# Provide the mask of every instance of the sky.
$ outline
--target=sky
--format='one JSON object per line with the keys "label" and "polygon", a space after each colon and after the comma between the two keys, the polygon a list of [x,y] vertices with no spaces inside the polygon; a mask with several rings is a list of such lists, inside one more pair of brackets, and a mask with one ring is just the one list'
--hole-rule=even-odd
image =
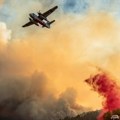
{"label": "sky", "polygon": [[[119,48],[120,41],[120,37],[119,33],[120,29],[120,2],[116,0],[57,0],[2,0],[0,3],[0,84],[0,106],[4,103],[4,107],[9,111],[13,111],[10,104],[5,101],[16,101],[16,106],[15,114],[23,117],[28,113],[35,119],[43,119],[47,114],[53,118],[59,117],[67,115],[75,115],[84,111],[94,110],[102,108],[102,97],[96,93],[90,90],[90,87],[83,81],[87,78],[92,74],[96,73],[98,69],[96,68],[100,68],[110,72],[110,73],[118,79],[116,79],[117,83],[120,83],[119,78],[120,80],[119,70],[120,72],[120,46]],[[35,26],[31,26],[27,28],[20,27],[28,21],[29,13],[39,11],[43,12],[56,5],[60,6],[54,13],[49,16],[49,20],[55,19],[56,21],[51,27],[51,29],[48,29]],[[22,111],[22,110],[24,105],[26,110]],[[57,116],[52,116],[54,112]],[[22,101],[22,104],[17,104]],[[45,119],[48,120],[47,116]],[[40,112],[42,116],[39,115]],[[28,109],[31,108],[31,111]]]}

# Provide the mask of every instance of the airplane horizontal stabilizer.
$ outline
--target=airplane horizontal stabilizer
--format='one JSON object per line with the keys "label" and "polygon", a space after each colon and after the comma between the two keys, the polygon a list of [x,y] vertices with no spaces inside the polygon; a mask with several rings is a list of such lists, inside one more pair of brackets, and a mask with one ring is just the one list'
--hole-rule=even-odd
{"label": "airplane horizontal stabilizer", "polygon": [[49,23],[51,24],[55,22],[56,21],[54,20]]}

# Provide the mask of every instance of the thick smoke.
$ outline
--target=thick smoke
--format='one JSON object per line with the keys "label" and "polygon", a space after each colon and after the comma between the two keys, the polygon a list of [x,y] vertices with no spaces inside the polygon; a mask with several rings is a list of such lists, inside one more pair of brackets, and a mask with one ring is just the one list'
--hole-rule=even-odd
{"label": "thick smoke", "polygon": [[[44,29],[40,29],[34,26],[30,28],[22,29],[25,31],[31,29],[28,34],[25,34],[25,36],[18,39],[14,39],[8,40],[7,44],[4,44],[0,56],[0,78],[4,78],[13,76],[18,78],[18,76],[31,76],[36,70],[45,74],[49,80],[48,81],[47,87],[57,98],[60,93],[65,91],[67,88],[71,87],[75,89],[78,93],[77,100],[80,104],[92,107],[93,108],[100,108],[100,99],[96,97],[96,100],[94,98],[93,96],[98,96],[95,94],[88,94],[89,101],[83,97],[85,94],[89,93],[89,90],[84,84],[82,80],[94,71],[93,66],[100,66],[107,69],[111,70],[118,75],[119,73],[119,61],[116,59],[119,59],[120,48],[119,45],[120,41],[119,40],[119,28],[117,22],[110,16],[104,13],[98,15],[94,14],[87,15],[85,19],[75,19],[73,23],[69,22],[69,17],[65,16],[64,15],[64,19],[59,17],[59,22],[55,23],[50,30]],[[94,104],[95,100],[96,102],[98,103]],[[91,67],[92,64],[92,68]]]}
{"label": "thick smoke", "polygon": [[[35,12],[39,10],[45,11],[48,7],[42,6],[43,2],[38,1],[28,0],[26,2],[22,0],[18,2],[17,0],[10,1],[5,0],[5,3],[0,11],[2,16],[0,18],[6,22],[13,31],[13,36],[18,35],[18,36],[11,39],[6,43],[2,42],[0,49],[3,48],[0,52],[0,79],[6,81],[15,80],[19,78],[20,84],[25,84],[24,88],[29,90],[23,90],[25,91],[30,91],[29,86],[31,80],[29,80],[34,72],[37,71],[44,74],[47,79],[44,88],[43,93],[41,98],[35,97],[36,102],[32,102],[30,96],[30,100],[26,100],[26,97],[22,100],[24,104],[17,110],[18,115],[22,116],[31,114],[33,112],[35,117],[38,116],[39,111],[45,112],[41,114],[45,115],[47,110],[49,106],[53,106],[53,101],[57,107],[58,101],[65,99],[61,94],[65,92],[69,88],[74,88],[77,92],[76,102],[72,102],[68,100],[65,100],[65,107],[70,112],[72,108],[72,113],[76,113],[77,108],[79,112],[79,105],[76,104],[79,102],[79,104],[87,107],[89,106],[95,109],[99,109],[101,106],[101,99],[97,97],[97,94],[92,94],[89,90],[89,88],[85,87],[85,83],[82,81],[90,74],[94,71],[93,66],[100,66],[103,68],[109,69],[113,73],[118,76],[119,75],[120,65],[119,58],[120,60],[120,46],[119,48],[120,41],[120,37],[119,32],[120,30],[118,21],[114,19],[114,17],[110,15],[105,12],[95,14],[97,13],[92,12],[84,16],[84,18],[77,16],[72,15],[68,16],[63,14],[60,16],[58,16],[58,10],[51,15],[52,18],[49,20],[56,19],[56,22],[52,25],[51,29],[42,29],[38,27],[34,26],[23,29],[21,27],[24,23],[28,21],[27,15],[31,12]],[[28,102],[30,103],[23,113],[19,112],[24,106]],[[39,108],[35,109],[37,105],[37,103],[41,104],[42,103],[44,107],[40,109]],[[51,111],[56,111],[56,107],[52,108],[47,111],[52,115]],[[51,2],[49,8],[57,4]],[[41,91],[43,89],[37,90],[36,84],[35,87],[31,86],[37,91]],[[44,99],[44,103],[38,101],[43,97]],[[51,103],[47,96],[51,96]],[[35,111],[30,111],[29,106],[34,107],[30,109]],[[37,94],[33,90],[32,88],[33,94]],[[28,93],[30,92],[26,92],[27,95],[23,96],[29,96]],[[86,98],[85,94],[88,94],[87,99]],[[59,108],[58,112],[63,108]],[[40,96],[38,94],[33,96]],[[21,5],[23,9],[21,11]],[[2,38],[1,41],[5,41]],[[47,105],[47,100],[49,100],[48,103]],[[5,16],[7,12],[7,17]],[[21,96],[20,94],[16,96]],[[63,98],[59,97],[62,96]]]}
{"label": "thick smoke", "polygon": [[76,104],[76,94],[75,90],[71,88],[69,89],[68,89],[57,98],[51,93],[49,91],[47,88],[47,79],[43,73],[39,73],[35,72],[31,77],[12,77],[0,79],[0,119],[2,119],[4,120],[6,117],[7,119],[24,120],[30,119],[35,120],[53,120],[51,119],[57,120],[66,116],[73,116],[84,111],[86,111],[86,109]]}
{"label": "thick smoke", "polygon": [[[27,42],[15,40],[17,41],[9,41],[11,37],[11,31],[7,29],[6,25],[2,22],[1,25],[0,30],[1,28],[0,40],[1,44],[0,45],[4,49],[0,49],[0,119],[5,120],[3,119],[14,120],[29,120],[27,119],[36,120],[53,120],[51,119],[57,120],[61,118],[63,118],[67,116],[74,116],[85,111],[87,111],[90,109],[78,105],[76,100],[77,98],[76,90],[73,88],[66,87],[65,89],[60,92],[57,93],[57,88],[54,88],[54,83],[52,80],[44,70],[38,70],[42,72],[40,72],[34,71],[37,70],[30,65],[35,65],[31,59],[36,52],[32,53],[33,51],[29,49],[30,54],[26,54],[24,50],[26,50],[21,48],[22,46],[28,49],[27,45],[26,47],[26,43]],[[54,72],[54,76],[56,75]],[[20,51],[23,50],[24,52]],[[43,61],[42,64],[44,63]]]}
{"label": "thick smoke", "polygon": [[103,116],[106,112],[110,111],[111,112],[114,110],[120,109],[120,88],[112,78],[112,77],[107,74],[107,73],[102,72],[100,73],[99,73],[91,77],[84,82],[87,82],[91,87],[92,85],[93,90],[97,91],[98,93],[104,97],[103,100],[103,107],[102,111],[98,117],[98,120],[103,120]]}

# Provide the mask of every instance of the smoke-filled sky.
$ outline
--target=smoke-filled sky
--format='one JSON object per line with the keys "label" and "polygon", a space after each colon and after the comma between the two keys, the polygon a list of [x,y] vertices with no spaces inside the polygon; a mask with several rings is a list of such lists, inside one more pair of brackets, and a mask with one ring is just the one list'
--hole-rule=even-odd
{"label": "smoke-filled sky", "polygon": [[[17,115],[26,119],[25,116],[36,120],[45,118],[46,120],[50,117],[55,119],[59,117],[63,117],[67,115],[75,115],[79,113],[93,109],[101,109],[101,104],[102,98],[97,93],[91,92],[90,88],[83,82],[87,77],[95,72],[97,67],[111,72],[115,77],[120,78],[119,72],[120,70],[120,23],[120,0],[0,0],[0,87],[0,114],[4,115],[4,114],[16,116]],[[60,7],[48,18],[51,20],[55,19],[57,21],[52,25],[51,29],[49,29],[33,26],[23,29],[21,26],[27,22],[28,22],[28,14],[32,12],[36,12],[40,11],[43,12],[56,5]],[[117,82],[120,83],[119,79]],[[15,102],[15,105],[12,104]]]}

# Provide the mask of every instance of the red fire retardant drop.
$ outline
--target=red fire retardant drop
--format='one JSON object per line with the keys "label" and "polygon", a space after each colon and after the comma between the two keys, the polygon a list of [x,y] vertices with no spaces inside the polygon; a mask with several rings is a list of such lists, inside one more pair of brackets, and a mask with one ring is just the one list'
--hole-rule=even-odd
{"label": "red fire retardant drop", "polygon": [[89,78],[90,79],[85,80],[85,82],[89,84],[89,85],[93,87],[93,90],[97,91],[98,93],[104,97],[104,100],[102,104],[103,104],[103,108],[99,116],[98,115],[98,120],[103,120],[103,117],[104,113],[108,112],[108,111],[112,112],[113,110],[120,109],[120,87],[115,83],[116,82],[109,77],[111,76],[109,76],[105,73],[101,72],[103,73],[100,73]]}

